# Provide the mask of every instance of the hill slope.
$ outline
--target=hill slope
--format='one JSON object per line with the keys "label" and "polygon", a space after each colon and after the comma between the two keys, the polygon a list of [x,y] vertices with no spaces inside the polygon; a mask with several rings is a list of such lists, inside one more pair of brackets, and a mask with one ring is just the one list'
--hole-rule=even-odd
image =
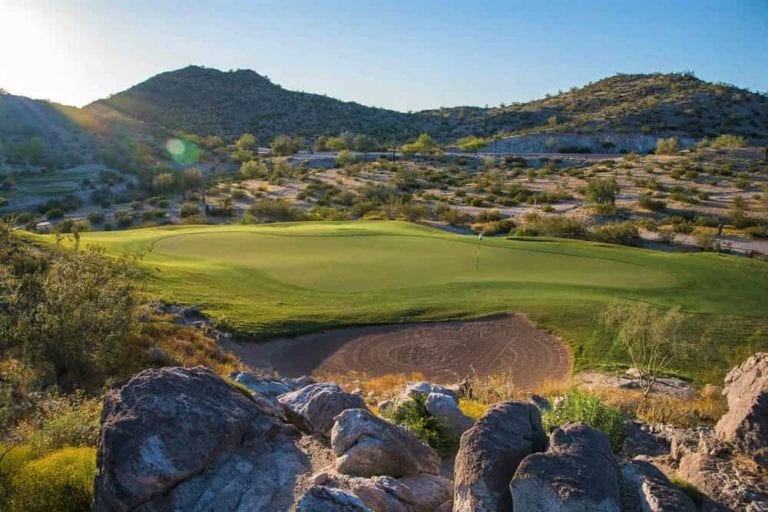
{"label": "hill slope", "polygon": [[346,102],[320,95],[286,90],[253,71],[241,70],[226,72],[208,68],[190,66],[179,70],[160,74],[127,90],[86,106],[84,110],[100,117],[113,118],[133,118],[152,128],[183,131],[203,135],[216,135],[226,138],[234,138],[246,132],[256,133],[264,142],[280,134],[294,134],[306,136],[325,134],[337,134],[345,130],[372,135],[382,139],[392,136],[402,137],[416,133],[411,117],[403,113]]}
{"label": "hill slope", "polygon": [[584,133],[607,132],[681,135],[694,138],[715,137],[724,133],[738,134],[760,142],[768,140],[768,96],[755,93],[729,85],[705,82],[688,73],[646,74],[617,75],[540,100],[488,109],[464,107],[425,111],[418,115],[440,119],[443,127],[454,137],[471,133],[488,135],[502,131],[511,133],[530,132],[556,132]]}

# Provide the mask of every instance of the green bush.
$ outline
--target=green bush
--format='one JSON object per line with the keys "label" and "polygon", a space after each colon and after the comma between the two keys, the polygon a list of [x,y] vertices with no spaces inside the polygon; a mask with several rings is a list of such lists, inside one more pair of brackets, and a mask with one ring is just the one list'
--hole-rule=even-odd
{"label": "green bush", "polygon": [[640,244],[641,240],[638,227],[633,221],[622,222],[603,225],[596,228],[593,234],[593,238],[600,242],[625,245],[630,246],[636,246]]}
{"label": "green bush", "polygon": [[619,409],[605,405],[598,397],[577,389],[574,389],[566,394],[560,403],[553,409],[542,414],[542,420],[545,431],[550,432],[562,425],[573,422],[581,422],[606,434],[614,451],[618,451],[621,447],[625,436],[625,416]]}
{"label": "green bush", "polygon": [[69,447],[52,453],[40,459],[27,463],[14,475],[11,484],[11,502],[10,511],[15,512],[70,512],[89,510],[93,496],[93,481],[96,468],[95,461],[96,449],[88,447],[73,448]]}
{"label": "green bush", "polygon": [[638,202],[641,207],[651,211],[662,211],[666,209],[666,202],[661,200],[654,200],[649,194],[644,194],[639,196]]}
{"label": "green bush", "polygon": [[542,216],[536,213],[525,215],[523,225],[517,229],[515,234],[519,236],[542,236],[583,239],[587,236],[587,229],[585,224],[578,219],[564,216]]}
{"label": "green bush", "polygon": [[441,420],[431,415],[426,408],[426,395],[419,393],[415,393],[410,401],[406,402],[397,408],[392,415],[391,420],[413,432],[419,438],[437,451],[441,457],[449,457],[454,456],[458,448],[458,437],[450,432]]}
{"label": "green bush", "polygon": [[180,217],[184,218],[199,214],[200,212],[199,208],[197,204],[189,203],[185,203],[181,205],[180,212]]}
{"label": "green bush", "polygon": [[746,146],[746,140],[744,137],[727,134],[723,134],[714,139],[711,144],[711,148],[740,148]]}

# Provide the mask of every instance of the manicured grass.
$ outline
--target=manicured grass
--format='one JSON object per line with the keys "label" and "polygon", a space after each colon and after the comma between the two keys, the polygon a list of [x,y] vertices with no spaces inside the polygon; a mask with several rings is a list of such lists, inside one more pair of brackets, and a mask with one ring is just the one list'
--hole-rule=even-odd
{"label": "manicured grass", "polygon": [[703,352],[677,364],[679,372],[702,380],[719,378],[725,368],[749,349],[768,348],[768,341],[756,331],[768,332],[768,265],[762,262],[715,254],[666,253],[576,241],[484,238],[477,267],[477,239],[401,222],[331,222],[254,226],[177,226],[114,232],[84,233],[82,243],[103,245],[109,253],[139,252],[148,276],[149,290],[169,301],[199,305],[216,319],[244,335],[260,338],[345,325],[475,317],[505,311],[527,312],[533,320],[561,335],[573,348],[578,368],[622,363],[621,354],[608,337],[598,332],[596,318],[604,305],[613,299],[646,301],[664,308],[678,305],[691,314],[690,333],[702,346]]}

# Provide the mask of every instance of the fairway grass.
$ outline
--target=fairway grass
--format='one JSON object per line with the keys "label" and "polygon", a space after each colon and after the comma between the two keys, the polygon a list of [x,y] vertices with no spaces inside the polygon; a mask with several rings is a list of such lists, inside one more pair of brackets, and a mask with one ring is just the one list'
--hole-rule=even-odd
{"label": "fairway grass", "polygon": [[148,291],[170,302],[199,305],[217,321],[242,335],[259,339],[347,325],[468,318],[509,311],[526,312],[532,320],[562,336],[573,350],[577,369],[623,363],[621,352],[598,327],[597,316],[609,300],[644,301],[660,307],[679,306],[690,315],[689,332],[698,349],[676,364],[678,372],[704,382],[718,379],[726,368],[749,350],[768,348],[768,264],[743,258],[707,253],[668,253],[577,241],[486,238],[479,243],[474,236],[458,235],[404,222],[358,222],[323,222],[252,226],[175,226],[111,232],[83,233],[81,243],[104,246],[109,254],[139,253],[148,277]]}

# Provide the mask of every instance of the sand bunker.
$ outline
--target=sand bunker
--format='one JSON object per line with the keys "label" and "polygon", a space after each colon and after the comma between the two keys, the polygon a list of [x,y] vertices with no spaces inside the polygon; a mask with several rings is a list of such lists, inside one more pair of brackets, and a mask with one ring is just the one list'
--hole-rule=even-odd
{"label": "sand bunker", "polygon": [[390,373],[409,373],[415,371],[423,373],[427,379],[437,382],[454,382],[471,375],[481,376],[502,372],[510,373],[515,386],[526,389],[533,389],[547,380],[556,381],[567,379],[571,371],[572,357],[563,342],[556,337],[538,329],[523,315],[517,314],[472,321],[460,321],[371,326],[339,329],[287,339],[277,339],[262,343],[233,344],[231,348],[245,363],[257,368],[270,368],[285,376],[313,375],[317,376],[355,371],[374,376]]}

